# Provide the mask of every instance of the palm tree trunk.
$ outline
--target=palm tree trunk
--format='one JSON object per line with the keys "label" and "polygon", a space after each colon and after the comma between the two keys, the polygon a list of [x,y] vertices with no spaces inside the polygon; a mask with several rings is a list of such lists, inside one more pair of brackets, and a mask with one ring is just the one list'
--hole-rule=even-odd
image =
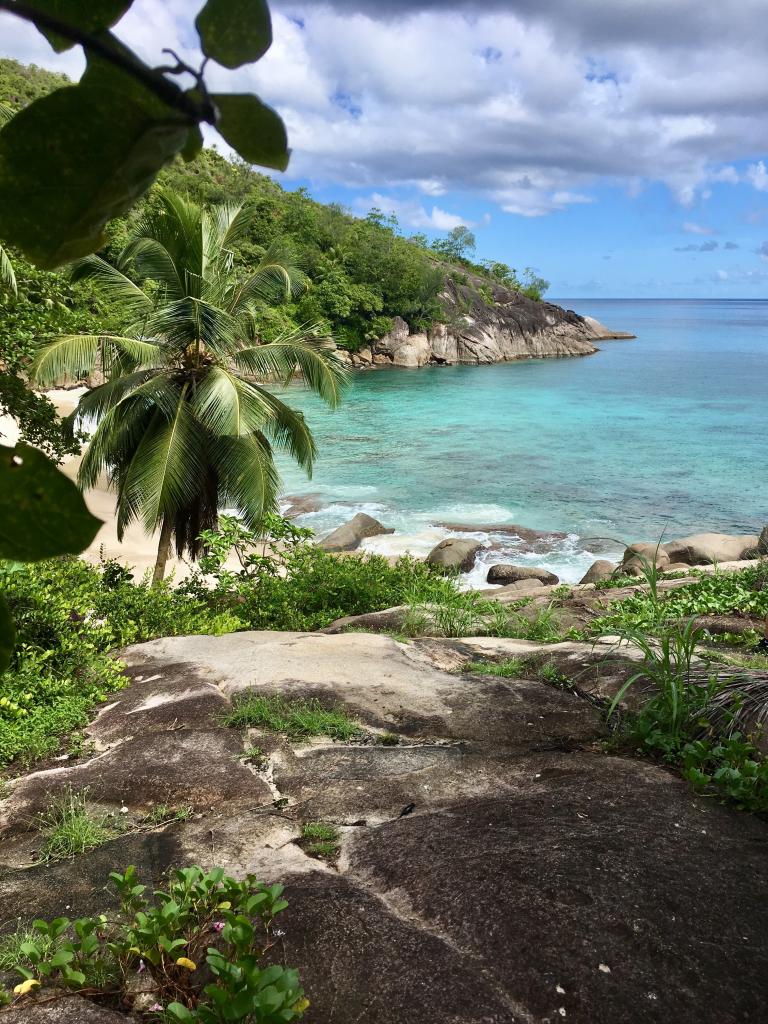
{"label": "palm tree trunk", "polygon": [[162,581],[164,577],[168,558],[170,553],[173,525],[172,521],[170,517],[165,517],[162,524],[157,554],[152,581],[152,586]]}

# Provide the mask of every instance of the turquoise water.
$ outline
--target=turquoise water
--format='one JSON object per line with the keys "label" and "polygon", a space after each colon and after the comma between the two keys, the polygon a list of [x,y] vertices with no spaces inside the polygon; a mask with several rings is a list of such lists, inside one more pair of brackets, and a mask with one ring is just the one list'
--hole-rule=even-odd
{"label": "turquoise water", "polygon": [[[614,554],[624,542],[678,536],[692,531],[753,532],[768,520],[766,399],[768,395],[768,301],[624,300],[558,300],[580,313],[594,316],[612,328],[636,333],[638,340],[603,342],[599,354],[579,359],[529,361],[480,367],[439,367],[416,370],[390,369],[358,374],[340,410],[331,413],[302,391],[292,392],[291,400],[305,411],[321,450],[313,481],[282,462],[286,494],[320,492],[328,506],[303,520],[321,533],[363,508],[397,529],[397,536],[371,544],[384,551],[425,550],[445,533],[441,520],[474,524],[516,522],[535,529],[566,531],[570,538],[528,560],[551,565],[565,579],[573,579],[595,557],[577,537],[615,537],[606,550]],[[508,556],[519,552],[519,548],[495,537]],[[483,561],[506,560],[493,551]]]}

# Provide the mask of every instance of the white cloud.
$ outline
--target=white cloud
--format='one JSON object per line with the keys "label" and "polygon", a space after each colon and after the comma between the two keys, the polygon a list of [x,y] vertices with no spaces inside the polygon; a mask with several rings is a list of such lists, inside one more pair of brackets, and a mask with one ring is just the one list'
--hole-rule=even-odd
{"label": "white cloud", "polygon": [[[513,5],[504,0],[324,0],[275,0],[274,46],[259,64],[232,72],[208,65],[213,89],[254,90],[280,110],[288,125],[294,154],[288,177],[386,191],[408,187],[433,198],[455,189],[471,190],[516,215],[540,216],[591,200],[590,188],[604,181],[638,196],[650,182],[664,182],[678,202],[689,207],[709,193],[712,182],[737,183],[734,161],[753,161],[745,178],[757,189],[768,192],[768,169],[754,154],[765,153],[768,137],[768,106],[765,102],[765,52],[768,47],[768,20],[760,15],[766,0],[741,0],[740,4],[676,0],[672,18],[666,0],[618,3],[614,0],[519,0]],[[152,63],[161,63],[160,47],[170,45],[193,62],[198,59],[188,0],[136,0],[117,33]],[[32,27],[0,14],[1,49],[10,55],[78,73],[83,64],[76,51],[57,57]],[[455,217],[448,210],[416,204],[410,215],[436,226]]]}
{"label": "white cloud", "polygon": [[705,236],[714,234],[714,230],[712,228],[692,222],[684,222],[682,225],[682,230],[686,233]]}
{"label": "white cloud", "polygon": [[753,187],[759,191],[768,191],[768,170],[764,161],[761,160],[757,163],[749,166],[746,172],[746,179]]}
{"label": "white cloud", "polygon": [[373,192],[369,199],[359,199],[357,203],[358,209],[366,211],[372,207],[377,207],[387,213],[394,214],[400,223],[409,227],[442,231],[449,231],[461,225],[474,226],[472,221],[442,209],[434,204],[429,212],[419,201],[403,200]]}

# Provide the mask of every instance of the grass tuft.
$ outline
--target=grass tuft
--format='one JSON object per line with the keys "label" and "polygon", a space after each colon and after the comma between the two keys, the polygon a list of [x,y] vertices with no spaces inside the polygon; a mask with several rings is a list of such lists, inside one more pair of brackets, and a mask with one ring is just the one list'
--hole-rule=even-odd
{"label": "grass tuft", "polygon": [[108,820],[106,816],[93,817],[88,809],[86,801],[87,791],[77,793],[70,791],[64,795],[55,799],[47,810],[38,817],[38,825],[43,841],[39,856],[41,861],[69,859],[102,845],[117,836],[120,832]]}
{"label": "grass tuft", "polygon": [[42,933],[30,927],[20,927],[17,932],[0,937],[0,973],[10,973],[15,971],[17,965],[34,968],[33,964],[25,953],[23,948],[29,943],[34,943],[42,955],[43,959],[52,951],[55,941],[51,936]]}
{"label": "grass tuft", "polygon": [[146,825],[162,825],[176,821],[181,822],[189,821],[192,816],[193,810],[192,806],[184,806],[176,808],[169,805],[159,804],[150,810],[142,819],[142,823]]}
{"label": "grass tuft", "polygon": [[339,740],[348,740],[361,733],[361,727],[341,710],[324,708],[317,699],[299,699],[291,700],[279,694],[264,696],[250,691],[235,699],[232,710],[223,718],[227,726],[235,728],[257,727],[292,737],[307,736],[326,736]]}
{"label": "grass tuft", "polygon": [[470,662],[463,666],[461,670],[464,673],[490,675],[508,678],[512,678],[521,676],[525,669],[525,663],[523,659],[517,658],[513,658],[498,662],[490,662],[484,661]]}
{"label": "grass tuft", "polygon": [[337,856],[340,845],[340,833],[334,825],[326,822],[309,822],[302,826],[300,842],[306,853],[313,856],[331,860]]}

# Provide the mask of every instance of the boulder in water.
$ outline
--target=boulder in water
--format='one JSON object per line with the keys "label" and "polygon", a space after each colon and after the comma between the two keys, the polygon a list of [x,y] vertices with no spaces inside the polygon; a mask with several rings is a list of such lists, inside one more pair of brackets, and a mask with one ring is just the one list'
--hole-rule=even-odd
{"label": "boulder in water", "polygon": [[364,513],[358,513],[348,522],[339,527],[326,537],[320,541],[318,546],[329,552],[355,550],[363,540],[369,537],[394,533],[394,529],[384,527],[378,520]]}
{"label": "boulder in water", "polygon": [[447,538],[439,543],[428,555],[426,561],[440,567],[446,571],[458,570],[462,572],[469,572],[474,566],[477,554],[483,546],[477,541],[461,538]]}
{"label": "boulder in water", "polygon": [[559,577],[545,569],[536,567],[521,566],[510,564],[497,564],[490,567],[487,576],[487,583],[505,585],[525,581],[537,580],[546,585],[555,585],[559,583]]}

